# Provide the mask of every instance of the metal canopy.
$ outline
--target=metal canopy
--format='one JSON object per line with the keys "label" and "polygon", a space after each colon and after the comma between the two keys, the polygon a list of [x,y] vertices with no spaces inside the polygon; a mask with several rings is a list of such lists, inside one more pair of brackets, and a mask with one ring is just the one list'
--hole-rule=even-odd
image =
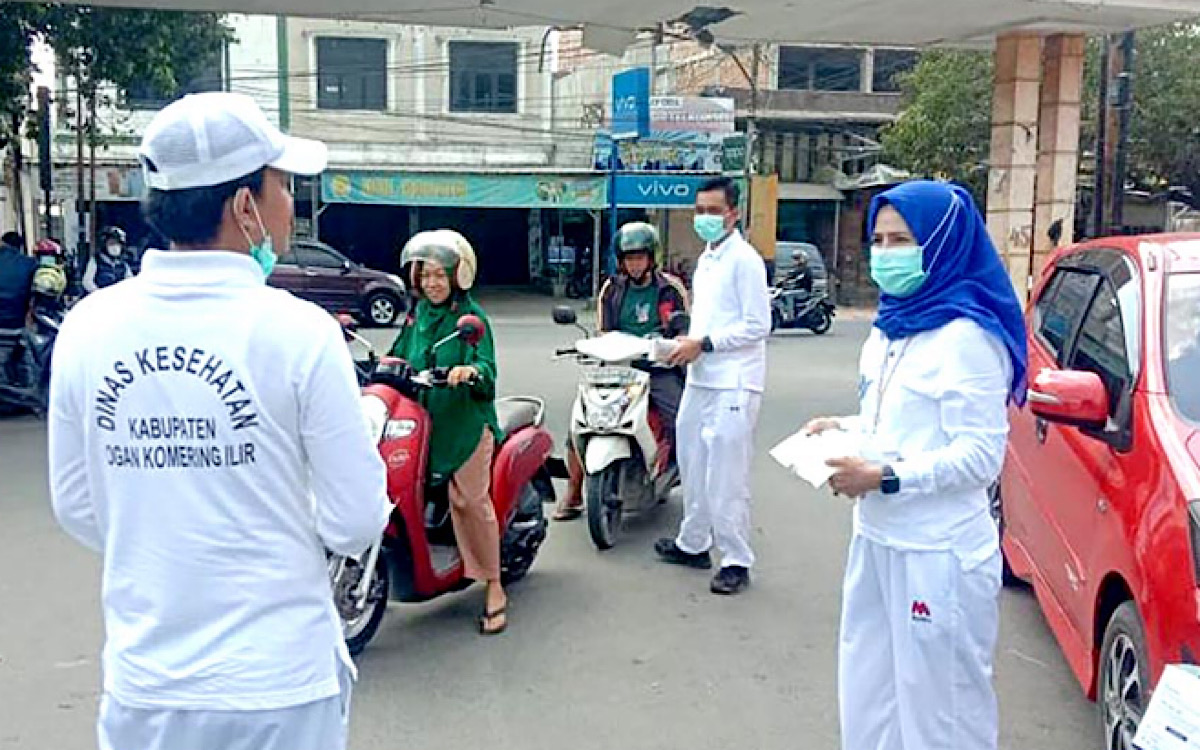
{"label": "metal canopy", "polygon": [[91,4],[115,6],[305,16],[447,26],[497,28],[538,25],[586,27],[607,35],[631,34],[659,23],[691,18],[697,27],[707,27],[720,42],[819,42],[909,46],[988,43],[998,35],[1017,30],[1090,33],[1119,31],[1200,17],[1200,0],[700,0],[710,4],[698,7],[695,0],[491,0],[95,0]]}

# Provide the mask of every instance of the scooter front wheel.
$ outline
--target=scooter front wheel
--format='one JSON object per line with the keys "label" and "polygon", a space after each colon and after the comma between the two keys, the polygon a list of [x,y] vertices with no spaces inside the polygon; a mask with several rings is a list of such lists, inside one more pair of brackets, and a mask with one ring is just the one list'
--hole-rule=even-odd
{"label": "scooter front wheel", "polygon": [[[376,634],[385,614],[390,593],[389,571],[385,556],[382,552],[378,557],[370,590],[361,608],[353,601],[351,592],[355,590],[362,578],[363,566],[361,562],[351,557],[345,558],[340,570],[333,578],[332,583],[335,600],[343,626],[343,636],[351,656],[357,656],[363,651]],[[332,558],[330,562],[331,572],[340,558]]]}
{"label": "scooter front wheel", "polygon": [[588,476],[586,481],[585,494],[589,532],[593,542],[599,550],[610,550],[615,544],[617,534],[620,527],[622,510],[620,494],[622,475],[627,458],[612,463],[599,472]]}

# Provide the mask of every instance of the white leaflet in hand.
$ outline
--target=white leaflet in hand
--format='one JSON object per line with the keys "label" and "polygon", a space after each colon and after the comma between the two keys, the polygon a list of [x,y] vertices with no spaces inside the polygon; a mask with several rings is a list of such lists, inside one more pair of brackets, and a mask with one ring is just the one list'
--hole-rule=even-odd
{"label": "white leaflet in hand", "polygon": [[1200,747],[1200,671],[1193,667],[1173,664],[1167,666],[1155,690],[1149,707],[1141,722],[1133,744],[1140,750],[1195,750]]}
{"label": "white leaflet in hand", "polygon": [[828,430],[818,435],[810,435],[802,430],[786,439],[769,451],[772,458],[817,489],[826,484],[836,471],[825,463],[831,459],[859,456],[861,448],[861,439],[858,434],[839,430]]}
{"label": "white leaflet in hand", "polygon": [[680,344],[677,340],[661,338],[651,339],[651,358],[654,362],[662,364],[668,364],[671,357],[678,351]]}
{"label": "white leaflet in hand", "polygon": [[650,340],[621,332],[610,332],[594,338],[581,340],[576,343],[576,348],[580,353],[609,364],[617,364],[631,361],[649,355],[651,347]]}

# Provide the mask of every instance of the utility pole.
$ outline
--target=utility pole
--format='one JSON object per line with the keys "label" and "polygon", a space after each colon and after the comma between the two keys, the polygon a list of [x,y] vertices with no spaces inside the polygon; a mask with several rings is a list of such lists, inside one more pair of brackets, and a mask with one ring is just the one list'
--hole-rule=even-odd
{"label": "utility pole", "polygon": [[76,198],[75,203],[77,226],[77,243],[76,252],[77,258],[85,258],[90,249],[87,245],[87,231],[84,207],[84,105],[82,91],[82,83],[81,66],[78,62],[74,70],[75,99],[76,155]]}
{"label": "utility pole", "polygon": [[12,138],[10,145],[12,156],[14,199],[16,208],[15,216],[19,232],[24,238],[28,233],[26,222],[23,181],[24,162],[23,155],[23,139],[21,131],[22,117],[19,113],[14,112],[12,116]]}
{"label": "utility pole", "polygon": [[1113,158],[1114,186],[1115,195],[1113,200],[1112,227],[1118,231],[1123,231],[1124,186],[1126,182],[1128,169],[1128,151],[1133,100],[1132,95],[1135,47],[1135,32],[1127,32],[1121,35],[1119,48],[1120,68],[1116,84],[1117,92],[1116,110],[1117,126],[1115,153]]}
{"label": "utility pole", "polygon": [[97,232],[96,173],[96,141],[97,137],[96,92],[92,91],[88,99],[88,139],[89,163],[88,203],[89,207],[88,242],[90,248],[96,248]]}
{"label": "utility pole", "polygon": [[1106,236],[1118,232],[1123,225],[1124,190],[1128,166],[1128,147],[1130,119],[1132,108],[1132,82],[1134,47],[1134,33],[1128,33],[1106,37],[1103,42],[1097,123],[1096,166],[1093,213],[1093,235]]}

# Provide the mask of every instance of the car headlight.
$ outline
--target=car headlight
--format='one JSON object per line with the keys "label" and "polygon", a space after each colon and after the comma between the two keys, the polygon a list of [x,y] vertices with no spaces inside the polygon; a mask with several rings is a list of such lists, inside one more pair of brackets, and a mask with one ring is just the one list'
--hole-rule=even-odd
{"label": "car headlight", "polygon": [[378,443],[382,440],[388,421],[388,406],[383,400],[376,396],[370,394],[361,396],[361,402],[367,434],[374,443]]}

